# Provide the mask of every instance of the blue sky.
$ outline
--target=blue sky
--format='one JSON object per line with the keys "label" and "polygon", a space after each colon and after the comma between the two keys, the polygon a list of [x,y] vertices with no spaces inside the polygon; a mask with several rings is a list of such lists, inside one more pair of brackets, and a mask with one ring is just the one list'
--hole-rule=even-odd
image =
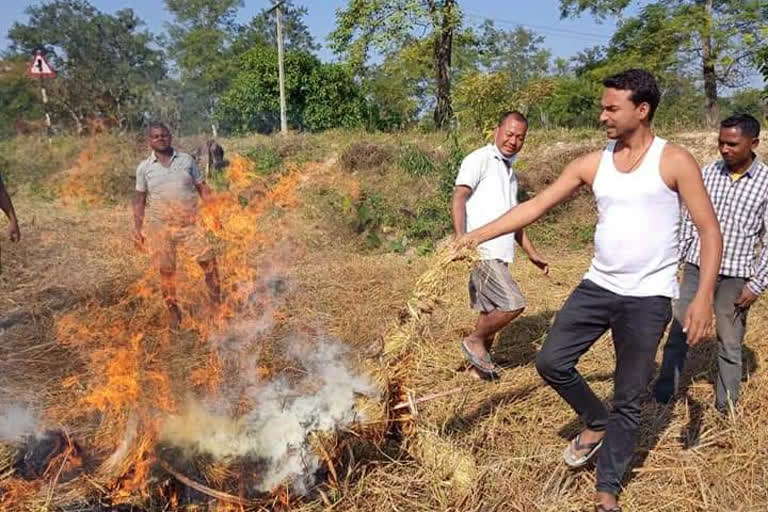
{"label": "blue sky", "polygon": [[[571,57],[582,49],[607,42],[616,26],[610,20],[598,25],[589,14],[579,19],[560,20],[557,0],[509,0],[505,2],[498,0],[465,0],[460,2],[468,22],[479,23],[485,18],[494,19],[499,27],[511,28],[518,24],[524,25],[545,37],[545,45],[551,49],[554,56]],[[89,0],[93,5],[106,13],[127,7],[133,8],[139,17],[144,20],[153,32],[163,31],[165,23],[171,20],[162,0]],[[295,0],[294,4],[306,6],[309,10],[306,22],[315,39],[325,47],[327,34],[333,30],[336,10],[344,6],[347,0]],[[23,11],[29,6],[40,2],[21,0],[0,0],[0,49],[5,49],[9,43],[5,37],[11,25],[16,21],[26,22],[27,18]],[[245,5],[239,13],[240,22],[246,22],[263,8],[271,4],[270,0],[245,0]],[[319,56],[325,60],[333,59],[333,55],[324,47]]]}
{"label": "blue sky", "polygon": [[[486,18],[494,20],[499,27],[512,28],[519,24],[545,37],[544,46],[550,49],[554,57],[572,57],[585,48],[607,43],[616,27],[614,20],[598,22],[589,14],[573,19],[559,19],[559,0],[459,0],[468,23],[479,24]],[[327,49],[326,37],[333,30],[336,10],[346,5],[347,0],[294,0],[295,5],[305,5],[309,10],[305,20],[316,41],[323,46],[319,53],[321,60],[332,60],[335,56]],[[129,7],[133,9],[152,32],[159,33],[165,30],[165,24],[172,19],[165,9],[163,0],[89,0],[93,5],[105,12],[113,12],[119,9]],[[27,18],[24,12],[28,6],[38,4],[39,0],[0,0],[0,51],[6,49],[9,43],[6,37],[9,27],[16,21],[26,22]],[[244,6],[239,13],[239,21],[244,24],[264,8],[272,4],[270,0],[244,0]],[[645,0],[634,1],[627,14],[631,15],[637,12],[639,6],[649,3]],[[749,86],[762,87],[762,78],[756,74],[749,78]]]}

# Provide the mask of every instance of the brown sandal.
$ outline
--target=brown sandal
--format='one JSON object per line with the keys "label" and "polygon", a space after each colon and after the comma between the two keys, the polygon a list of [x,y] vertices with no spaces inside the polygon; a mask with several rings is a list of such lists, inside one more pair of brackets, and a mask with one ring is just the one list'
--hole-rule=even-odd
{"label": "brown sandal", "polygon": [[599,504],[598,503],[595,507],[595,512],[622,512],[622,508],[618,505],[613,506],[609,508],[608,509],[605,505]]}

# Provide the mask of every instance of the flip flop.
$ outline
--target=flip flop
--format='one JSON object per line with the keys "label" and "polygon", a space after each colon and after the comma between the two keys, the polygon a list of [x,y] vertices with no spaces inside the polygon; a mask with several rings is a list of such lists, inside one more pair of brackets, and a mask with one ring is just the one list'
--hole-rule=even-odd
{"label": "flip flop", "polygon": [[[565,447],[563,454],[564,461],[570,468],[577,468],[585,465],[593,457],[603,444],[603,439],[593,443],[580,444],[580,438],[581,432]],[[574,450],[580,451],[585,450],[590,450],[584,454],[580,455],[575,454]],[[613,508],[608,511],[612,512]]]}
{"label": "flip flop", "polygon": [[615,505],[609,508],[604,505],[600,504],[599,504],[595,506],[595,512],[622,512],[622,508],[618,505]]}
{"label": "flip flop", "polygon": [[492,361],[489,354],[482,358],[475,355],[468,349],[465,343],[466,339],[465,339],[460,342],[460,346],[465,357],[470,364],[483,374],[493,378],[497,378],[499,369]]}

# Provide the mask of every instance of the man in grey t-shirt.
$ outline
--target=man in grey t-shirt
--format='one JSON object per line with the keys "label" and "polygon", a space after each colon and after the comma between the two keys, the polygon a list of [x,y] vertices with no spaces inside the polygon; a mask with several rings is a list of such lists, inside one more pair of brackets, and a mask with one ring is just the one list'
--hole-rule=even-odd
{"label": "man in grey t-shirt", "polygon": [[[181,321],[181,311],[176,301],[175,284],[176,251],[181,246],[194,257],[203,270],[212,302],[217,304],[221,301],[219,278],[215,256],[202,231],[197,225],[198,197],[206,201],[210,198],[210,192],[194,159],[188,154],[176,151],[171,145],[172,137],[168,128],[160,123],[151,123],[149,129],[149,144],[152,154],[138,166],[136,176],[136,195],[134,203],[135,233],[136,245],[141,249],[148,245],[152,255],[152,260],[160,272],[162,293],[169,311],[169,321],[172,329],[177,329]],[[147,235],[146,240],[142,230],[146,216],[147,222]]]}

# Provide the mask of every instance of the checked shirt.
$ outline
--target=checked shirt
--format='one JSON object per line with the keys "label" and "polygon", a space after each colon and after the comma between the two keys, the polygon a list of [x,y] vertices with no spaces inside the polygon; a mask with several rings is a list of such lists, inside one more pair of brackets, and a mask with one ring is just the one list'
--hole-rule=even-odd
{"label": "checked shirt", "polygon": [[[768,286],[768,250],[763,239],[768,225],[768,166],[755,157],[751,166],[738,180],[733,180],[725,163],[721,160],[704,167],[702,173],[705,186],[709,194],[720,225],[723,238],[723,257],[719,274],[749,279],[748,286],[754,294],[761,294]],[[680,241],[681,257],[684,261],[698,266],[700,262],[700,237],[687,210],[683,212]]]}

